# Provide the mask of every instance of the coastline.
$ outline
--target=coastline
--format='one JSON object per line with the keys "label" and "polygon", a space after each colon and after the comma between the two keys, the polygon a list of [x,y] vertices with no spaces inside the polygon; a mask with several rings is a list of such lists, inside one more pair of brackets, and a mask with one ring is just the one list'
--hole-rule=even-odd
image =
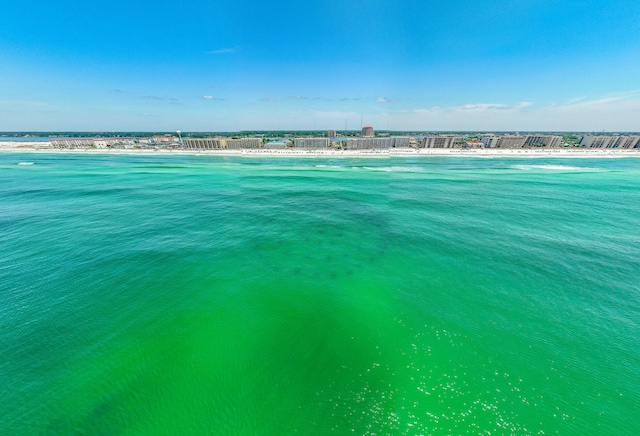
{"label": "coastline", "polygon": [[640,157],[640,149],[474,149],[432,148],[413,149],[413,148],[385,150],[337,150],[265,149],[211,150],[149,149],[62,149],[54,148],[47,142],[26,142],[0,141],[0,152],[17,153],[34,153],[91,154],[101,155],[118,154],[165,155],[243,156],[248,157],[368,157],[382,158],[407,156],[412,157],[446,157],[450,156],[479,157],[521,157],[525,158],[548,157],[571,158],[607,158]]}

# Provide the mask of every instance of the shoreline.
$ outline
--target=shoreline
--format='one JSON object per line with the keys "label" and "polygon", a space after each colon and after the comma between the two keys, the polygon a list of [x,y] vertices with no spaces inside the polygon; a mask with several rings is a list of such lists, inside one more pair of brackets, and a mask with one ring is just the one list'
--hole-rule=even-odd
{"label": "shoreline", "polygon": [[113,154],[170,156],[175,155],[227,156],[258,157],[330,157],[334,158],[345,157],[373,157],[377,158],[400,157],[447,157],[452,156],[475,157],[522,157],[597,158],[603,158],[640,157],[640,149],[443,149],[434,148],[412,149],[370,150],[342,150],[258,149],[219,150],[141,149],[63,149],[53,148],[46,142],[0,142],[0,152],[14,153],[63,154],[108,155]]}

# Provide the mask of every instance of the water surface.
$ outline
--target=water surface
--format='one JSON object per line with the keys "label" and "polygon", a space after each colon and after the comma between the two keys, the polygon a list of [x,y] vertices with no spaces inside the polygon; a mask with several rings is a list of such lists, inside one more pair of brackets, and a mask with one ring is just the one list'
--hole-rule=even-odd
{"label": "water surface", "polygon": [[334,431],[338,434],[637,434],[640,403],[640,231],[640,159],[545,159],[440,157],[356,158],[264,158],[197,156],[2,154],[0,166],[0,434],[323,434]]}

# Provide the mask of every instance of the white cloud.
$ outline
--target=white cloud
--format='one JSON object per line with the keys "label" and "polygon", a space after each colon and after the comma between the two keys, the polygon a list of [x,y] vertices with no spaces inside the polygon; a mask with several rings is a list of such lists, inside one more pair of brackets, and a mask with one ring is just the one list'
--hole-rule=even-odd
{"label": "white cloud", "polygon": [[[624,132],[640,130],[640,90],[587,96],[578,94],[572,98],[554,102],[529,99],[512,101],[489,100],[465,101],[461,104],[443,104],[444,99],[421,107],[415,102],[382,97],[377,102],[375,97],[364,98],[356,104],[356,98],[336,97],[335,103],[317,104],[316,111],[311,109],[312,98],[295,103],[285,97],[279,99],[255,97],[254,105],[240,116],[237,112],[222,112],[217,121],[221,130],[229,129],[278,128],[286,129],[307,128],[326,128],[343,129],[346,121],[349,130],[359,129],[361,121],[378,129],[402,130],[531,131],[604,131]],[[161,92],[137,95],[126,113],[122,114],[122,108],[103,108],[82,112],[77,108],[68,107],[61,101],[0,99],[0,130],[139,130],[143,129],[158,130],[161,125],[175,123],[175,105],[181,102]],[[196,130],[207,123],[209,112],[203,111],[197,116],[179,121],[182,130]],[[195,95],[196,100],[202,99],[212,102],[204,105],[214,108],[219,98],[212,95]],[[139,115],[145,111],[151,111],[152,117]],[[58,109],[60,114],[49,113],[48,109]],[[291,112],[293,107],[300,108],[299,112]],[[290,99],[303,100],[301,95]],[[132,96],[134,91],[125,91]],[[146,106],[154,106],[153,110]],[[153,119],[153,123],[145,121]]]}
{"label": "white cloud", "polygon": [[388,121],[393,128],[402,129],[509,131],[599,131],[603,130],[620,132],[637,131],[640,117],[640,92],[635,91],[614,93],[592,98],[581,97],[573,98],[562,104],[553,103],[541,104],[524,101],[517,103],[470,103],[458,106],[439,106],[391,111],[384,117],[380,116],[378,121],[372,120],[372,123],[385,125]]}
{"label": "white cloud", "polygon": [[30,106],[49,106],[49,104],[44,102],[38,101],[24,100],[16,99],[14,100],[9,99],[5,100],[0,100],[0,105],[5,105],[3,104],[9,105]]}
{"label": "white cloud", "polygon": [[473,104],[466,104],[462,106],[454,107],[449,109],[455,112],[464,112],[468,111],[479,112],[486,112],[505,111],[518,112],[532,105],[532,103],[524,101],[515,105],[501,104],[494,104],[496,103],[489,104],[485,103]]}
{"label": "white cloud", "polygon": [[143,96],[139,98],[160,102],[164,102],[173,105],[177,105],[181,104],[180,100],[178,98],[166,96],[150,95],[146,95],[148,96]]}
{"label": "white cloud", "polygon": [[565,104],[555,106],[558,110],[572,112],[579,111],[602,112],[619,111],[620,109],[629,110],[636,110],[640,109],[640,92],[636,91],[627,91],[629,92],[611,93],[594,99],[588,100],[583,97],[571,99]]}
{"label": "white cloud", "polygon": [[220,54],[229,54],[236,53],[237,49],[233,48],[222,48],[220,49],[212,50],[206,53],[211,54],[217,55]]}
{"label": "white cloud", "polygon": [[570,99],[566,104],[573,104],[584,100],[588,97],[584,96],[580,96],[582,97],[578,97]]}

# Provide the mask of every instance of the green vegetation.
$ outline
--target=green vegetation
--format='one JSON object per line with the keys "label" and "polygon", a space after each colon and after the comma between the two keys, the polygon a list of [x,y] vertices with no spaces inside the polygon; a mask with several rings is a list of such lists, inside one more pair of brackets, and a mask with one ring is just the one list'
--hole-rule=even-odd
{"label": "green vegetation", "polygon": [[580,144],[581,136],[574,133],[571,134],[564,134],[562,135],[563,141],[563,146],[568,147],[576,147]]}

